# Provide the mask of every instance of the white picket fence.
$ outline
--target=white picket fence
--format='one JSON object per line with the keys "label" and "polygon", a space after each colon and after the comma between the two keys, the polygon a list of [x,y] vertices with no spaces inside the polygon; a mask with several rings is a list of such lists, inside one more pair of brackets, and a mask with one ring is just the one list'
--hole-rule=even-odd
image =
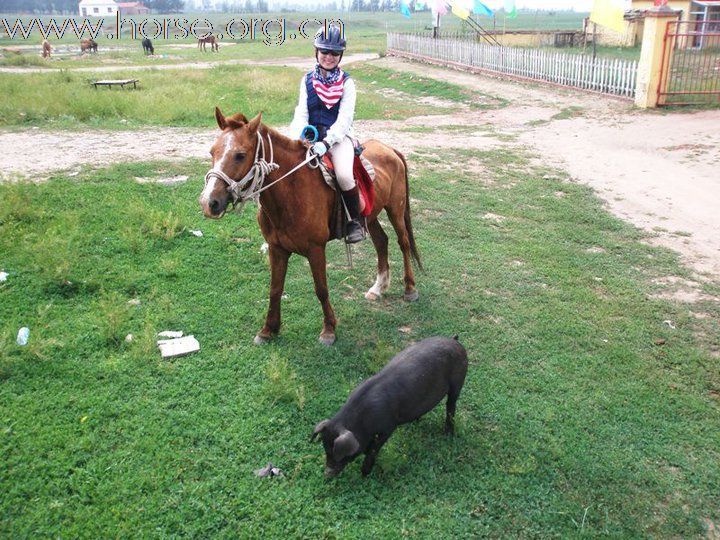
{"label": "white picket fence", "polygon": [[457,66],[485,70],[521,77],[631,98],[635,95],[638,61],[600,58],[593,59],[580,55],[555,52],[538,49],[498,46],[466,40],[435,39],[428,37],[409,34],[387,33],[387,53],[429,60]]}

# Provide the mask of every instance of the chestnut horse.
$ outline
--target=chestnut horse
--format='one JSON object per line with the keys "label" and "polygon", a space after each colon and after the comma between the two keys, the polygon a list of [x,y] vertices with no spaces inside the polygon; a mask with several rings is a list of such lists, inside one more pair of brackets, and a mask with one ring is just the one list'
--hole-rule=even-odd
{"label": "chestnut horse", "polygon": [[198,40],[198,46],[201,50],[206,51],[206,44],[211,44],[211,52],[219,52],[219,44],[217,41],[215,36],[211,35],[206,37],[200,38]]}
{"label": "chestnut horse", "polygon": [[97,53],[98,49],[98,44],[93,39],[89,38],[81,40],[80,48],[81,50],[81,54],[87,51]]}
{"label": "chestnut horse", "polygon": [[[290,139],[261,123],[261,113],[249,121],[240,113],[226,118],[216,107],[215,114],[221,132],[211,149],[213,167],[206,176],[206,185],[198,200],[206,217],[220,219],[237,197],[242,201],[259,198],[258,222],[262,233],[268,244],[271,270],[270,299],[265,324],[255,337],[255,344],[265,343],[279,332],[281,324],[281,301],[289,258],[293,252],[308,258],[314,282],[315,292],[322,306],[324,318],[319,341],[327,346],[335,342],[336,317],[329,300],[326,272],[326,245],[333,237],[330,230],[336,194],[325,182],[319,169],[304,165],[290,172],[308,158],[308,149],[302,142]],[[397,235],[404,262],[404,300],[413,301],[418,299],[411,258],[422,268],[414,238],[409,207],[409,191],[406,162],[401,153],[377,141],[371,140],[365,143],[364,156],[374,165],[376,176],[374,187],[376,196],[372,213],[367,218],[368,229],[377,254],[377,280],[364,296],[370,300],[377,300],[389,288],[388,238],[377,219],[378,214],[384,208]],[[270,164],[264,159],[269,156]]]}
{"label": "chestnut horse", "polygon": [[50,58],[51,56],[52,47],[49,41],[47,40],[43,40],[42,45],[42,57],[45,58]]}

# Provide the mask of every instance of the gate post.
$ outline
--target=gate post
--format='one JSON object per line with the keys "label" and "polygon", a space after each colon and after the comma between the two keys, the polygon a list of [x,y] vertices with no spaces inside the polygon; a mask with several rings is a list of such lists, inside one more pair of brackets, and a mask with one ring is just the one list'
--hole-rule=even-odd
{"label": "gate post", "polygon": [[637,78],[635,96],[635,105],[642,108],[652,108],[658,106],[659,86],[662,73],[668,69],[670,51],[665,51],[665,40],[667,23],[679,16],[677,12],[664,5],[656,7],[647,10],[644,22],[644,29]]}

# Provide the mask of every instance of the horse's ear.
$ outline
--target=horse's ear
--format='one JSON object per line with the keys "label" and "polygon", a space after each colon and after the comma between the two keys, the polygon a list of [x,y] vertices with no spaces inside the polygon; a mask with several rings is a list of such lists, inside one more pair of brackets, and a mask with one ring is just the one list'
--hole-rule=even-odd
{"label": "horse's ear", "polygon": [[225,118],[218,107],[216,107],[215,110],[215,115],[217,123],[221,130],[224,130],[227,126],[227,124]]}
{"label": "horse's ear", "polygon": [[260,125],[262,118],[262,113],[259,113],[257,116],[248,122],[247,126],[251,133],[252,132],[256,132]]}

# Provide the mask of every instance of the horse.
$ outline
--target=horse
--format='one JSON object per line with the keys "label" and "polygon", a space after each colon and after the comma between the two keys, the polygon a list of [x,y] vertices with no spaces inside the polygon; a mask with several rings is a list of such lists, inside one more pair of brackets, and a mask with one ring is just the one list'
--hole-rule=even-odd
{"label": "horse", "polygon": [[205,37],[198,39],[198,47],[204,51],[206,51],[206,44],[211,44],[211,51],[219,52],[219,44],[216,39],[214,35],[210,35]]}
{"label": "horse", "polygon": [[98,44],[92,39],[89,38],[81,40],[80,48],[81,50],[81,54],[87,51],[97,53],[98,49]]}
{"label": "horse", "polygon": [[42,45],[42,57],[45,58],[50,58],[51,56],[52,47],[49,41],[47,40],[43,40]]}
{"label": "horse", "polygon": [[[331,223],[337,194],[325,182],[319,169],[303,165],[284,179],[280,179],[307,158],[308,149],[302,141],[290,139],[261,123],[261,113],[249,121],[243,114],[237,113],[227,118],[215,108],[216,121],[222,132],[211,148],[213,166],[206,176],[206,184],[198,200],[205,217],[219,219],[225,214],[229,204],[252,199],[260,200],[257,218],[263,236],[268,244],[271,273],[268,310],[264,325],[254,338],[255,345],[266,343],[279,333],[281,322],[281,299],[290,255],[295,253],[308,259],[313,278],[315,291],[323,311],[323,326],[318,340],[326,346],[335,343],[336,318],[329,300],[326,272],[326,244],[333,238]],[[367,217],[367,226],[377,254],[377,274],[375,283],[364,295],[369,301],[378,300],[389,287],[388,238],[377,218],[384,208],[396,233],[404,264],[404,299],[411,302],[418,299],[412,264],[413,259],[422,270],[411,221],[407,165],[404,156],[396,150],[376,140],[364,142],[364,155],[374,166],[376,177],[374,185],[375,199],[372,212]],[[248,192],[247,176],[251,176],[250,190],[265,189],[258,195]],[[263,156],[271,156],[269,165]]]}
{"label": "horse", "polygon": [[144,38],[141,43],[142,43],[143,50],[146,55],[154,55],[154,48],[152,42],[149,38]]}

